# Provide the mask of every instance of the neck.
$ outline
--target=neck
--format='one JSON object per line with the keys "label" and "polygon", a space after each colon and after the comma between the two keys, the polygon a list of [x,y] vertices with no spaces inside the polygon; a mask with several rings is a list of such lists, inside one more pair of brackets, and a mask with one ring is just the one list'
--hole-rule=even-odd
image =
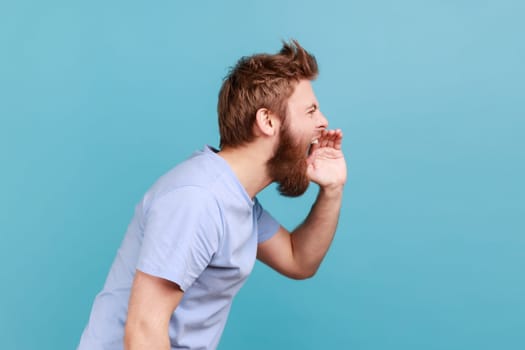
{"label": "neck", "polygon": [[217,154],[220,156],[227,162],[250,197],[253,198],[272,182],[267,170],[268,152],[263,144],[251,143],[253,144],[235,147],[225,147]]}

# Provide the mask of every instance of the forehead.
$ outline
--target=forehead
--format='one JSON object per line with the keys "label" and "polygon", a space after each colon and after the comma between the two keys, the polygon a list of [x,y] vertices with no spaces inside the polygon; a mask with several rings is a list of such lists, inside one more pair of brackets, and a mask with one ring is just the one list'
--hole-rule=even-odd
{"label": "forehead", "polygon": [[300,80],[295,87],[294,91],[290,97],[288,102],[290,108],[305,108],[313,104],[317,104],[317,100],[315,96],[311,82],[308,80]]}

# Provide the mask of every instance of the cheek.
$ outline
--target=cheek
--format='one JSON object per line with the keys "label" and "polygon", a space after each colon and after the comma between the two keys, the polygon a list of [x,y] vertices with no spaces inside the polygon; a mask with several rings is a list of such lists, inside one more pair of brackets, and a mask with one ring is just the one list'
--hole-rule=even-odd
{"label": "cheek", "polygon": [[296,123],[293,127],[288,127],[288,132],[290,136],[294,141],[295,144],[302,147],[311,143],[312,139],[315,135],[315,128],[313,125],[313,120],[305,118],[300,123]]}

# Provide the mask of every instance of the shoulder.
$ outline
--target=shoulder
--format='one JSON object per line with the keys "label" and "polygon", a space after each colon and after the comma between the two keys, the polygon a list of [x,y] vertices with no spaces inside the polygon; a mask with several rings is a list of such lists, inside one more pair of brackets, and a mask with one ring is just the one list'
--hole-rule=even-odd
{"label": "shoulder", "polygon": [[178,164],[163,175],[155,182],[148,192],[156,195],[169,193],[173,191],[180,192],[193,192],[196,196],[205,195],[206,190],[210,193],[214,192],[216,188],[221,186],[227,176],[227,170],[222,162],[209,151],[197,151],[189,158]]}
{"label": "shoulder", "polygon": [[184,212],[192,211],[197,212],[205,212],[216,209],[217,211],[219,208],[219,202],[213,192],[209,188],[193,185],[181,185],[153,192],[149,192],[146,196],[144,203],[144,210],[147,214],[152,208],[164,208],[164,210],[169,211],[178,210]]}

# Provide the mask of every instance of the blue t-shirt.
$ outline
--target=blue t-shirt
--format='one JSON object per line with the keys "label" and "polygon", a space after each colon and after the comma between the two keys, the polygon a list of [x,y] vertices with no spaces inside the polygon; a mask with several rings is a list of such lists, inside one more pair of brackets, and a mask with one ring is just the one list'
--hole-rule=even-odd
{"label": "blue t-shirt", "polygon": [[224,328],[233,298],[245,281],[252,269],[256,258],[257,244],[271,238],[277,231],[280,224],[266,212],[256,199],[251,199],[225,160],[219,156],[208,146],[201,151],[195,152],[190,158],[177,166],[158,180],[146,194],[138,205],[121,246],[118,251],[102,291],[96,296],[88,323],[82,335],[78,349],[84,350],[113,349],[123,349],[123,339],[130,291],[136,269],[177,283],[185,293],[170,320],[169,333],[172,349],[215,349]]}

